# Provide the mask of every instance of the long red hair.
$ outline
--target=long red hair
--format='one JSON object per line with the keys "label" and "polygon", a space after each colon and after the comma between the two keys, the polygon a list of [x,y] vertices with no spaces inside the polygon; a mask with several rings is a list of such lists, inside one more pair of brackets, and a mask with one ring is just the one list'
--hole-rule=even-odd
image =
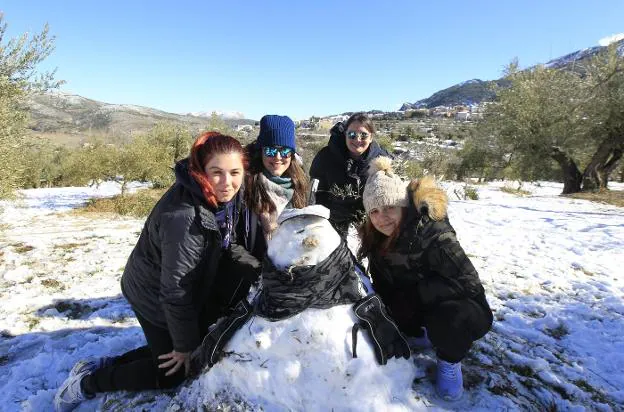
{"label": "long red hair", "polygon": [[190,174],[199,185],[207,202],[211,207],[216,208],[218,204],[217,198],[204,170],[206,165],[215,155],[237,153],[240,155],[244,170],[247,170],[248,164],[246,153],[239,141],[233,137],[216,132],[204,132],[194,142],[189,156]]}

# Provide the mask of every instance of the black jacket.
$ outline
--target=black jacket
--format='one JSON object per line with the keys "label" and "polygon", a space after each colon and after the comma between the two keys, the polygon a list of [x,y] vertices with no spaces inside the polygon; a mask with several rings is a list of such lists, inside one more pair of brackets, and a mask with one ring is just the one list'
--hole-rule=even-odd
{"label": "black jacket", "polygon": [[473,299],[479,302],[485,311],[490,311],[484,296],[484,290],[477,272],[457,240],[455,232],[446,215],[446,198],[435,194],[438,189],[421,185],[416,192],[410,192],[410,205],[395,244],[383,255],[374,253],[369,256],[370,270],[374,288],[397,320],[408,320],[416,314],[433,310],[442,302],[450,300]]}
{"label": "black jacket", "polygon": [[392,157],[373,140],[368,149],[359,159],[355,160],[350,157],[345,141],[344,127],[342,123],[338,123],[330,130],[330,137],[328,145],[320,150],[313,160],[310,169],[310,177],[318,179],[319,183],[316,198],[316,203],[326,206],[331,212],[330,221],[336,225],[344,227],[350,223],[360,220],[364,210],[362,196],[363,190],[368,176],[367,171],[369,165],[372,160],[380,156]]}
{"label": "black jacket", "polygon": [[[259,262],[233,239],[229,250],[223,250],[221,246],[222,237],[219,231],[214,214],[205,201],[199,186],[189,173],[187,159],[175,164],[176,181],[157,203],[147,219],[138,241],[127,262],[121,281],[122,292],[135,311],[156,326],[168,329],[176,351],[187,352],[197,347],[208,326],[201,322],[206,319],[206,304],[210,303],[214,309],[215,285],[223,284],[218,280],[231,274],[221,273],[218,269],[221,259],[225,256],[247,268],[246,275],[252,277],[259,272]],[[241,212],[239,208],[234,214],[238,217]]]}

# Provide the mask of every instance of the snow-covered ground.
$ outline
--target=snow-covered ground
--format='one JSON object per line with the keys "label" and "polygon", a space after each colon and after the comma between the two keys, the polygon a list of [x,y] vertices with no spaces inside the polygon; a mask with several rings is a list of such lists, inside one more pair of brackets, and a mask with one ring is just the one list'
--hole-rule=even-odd
{"label": "snow-covered ground", "polygon": [[[465,396],[453,405],[436,400],[430,379],[435,359],[433,350],[416,351],[410,360],[391,360],[385,367],[378,366],[365,339],[360,336],[357,360],[350,357],[352,318],[347,307],[307,311],[288,320],[272,323],[256,317],[241,329],[227,347],[228,356],[201,377],[171,392],[113,393],[82,404],[78,410],[161,410],[218,409],[311,410],[624,410],[624,396],[624,214],[624,208],[559,197],[561,185],[548,182],[522,187],[531,191],[531,196],[519,197],[499,191],[502,183],[478,186],[480,200],[456,200],[454,184],[446,184],[451,200],[449,216],[467,253],[479,271],[496,318],[492,331],[478,343],[464,363]],[[50,410],[55,391],[76,361],[86,357],[119,354],[144,343],[142,333],[118,287],[123,267],[141,229],[143,220],[75,214],[67,211],[93,195],[106,196],[119,190],[113,183],[98,188],[45,189],[24,191],[23,200],[1,203],[0,232],[0,410]],[[612,184],[612,189],[624,190],[624,185]]]}

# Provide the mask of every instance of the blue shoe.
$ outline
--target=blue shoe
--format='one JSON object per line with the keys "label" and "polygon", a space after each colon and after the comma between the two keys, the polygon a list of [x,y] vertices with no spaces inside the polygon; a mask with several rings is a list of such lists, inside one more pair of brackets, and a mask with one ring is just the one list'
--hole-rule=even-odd
{"label": "blue shoe", "polygon": [[433,347],[433,345],[431,341],[430,341],[428,337],[427,330],[425,327],[421,327],[422,331],[423,331],[423,335],[419,337],[410,337],[407,339],[408,343],[411,348],[421,349],[425,349]]}
{"label": "blue shoe", "polygon": [[437,360],[437,367],[436,392],[440,398],[446,401],[457,401],[462,397],[463,391],[463,380],[461,366],[461,362],[453,363],[447,362],[439,358]]}

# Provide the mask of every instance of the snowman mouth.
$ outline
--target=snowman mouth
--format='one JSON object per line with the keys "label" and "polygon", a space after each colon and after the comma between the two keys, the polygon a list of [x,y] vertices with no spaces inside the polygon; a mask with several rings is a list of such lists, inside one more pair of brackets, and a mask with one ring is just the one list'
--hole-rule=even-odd
{"label": "snowman mouth", "polygon": [[322,225],[315,225],[313,226],[309,226],[307,227],[296,231],[295,234],[299,234],[303,233],[307,230],[312,230],[322,228],[320,229],[324,229],[326,227]]}

